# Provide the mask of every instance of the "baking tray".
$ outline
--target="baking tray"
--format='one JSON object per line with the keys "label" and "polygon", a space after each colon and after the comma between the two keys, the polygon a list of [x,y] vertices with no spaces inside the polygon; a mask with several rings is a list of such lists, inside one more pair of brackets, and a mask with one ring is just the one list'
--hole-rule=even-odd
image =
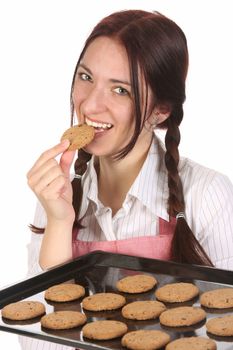
{"label": "baking tray", "polygon": [[[142,258],[125,255],[96,251],[44,272],[4,289],[0,291],[0,309],[9,303],[27,299],[41,301],[46,305],[46,313],[65,309],[82,311],[81,300],[65,303],[55,303],[47,302],[44,298],[44,291],[52,285],[64,282],[72,282],[81,284],[85,287],[86,295],[102,292],[117,292],[115,284],[118,279],[140,272],[152,274],[158,281],[158,286],[178,281],[195,283],[202,292],[226,286],[233,287],[233,272],[231,271],[159,260],[154,259]],[[27,321],[10,321],[0,317],[0,330],[44,340],[81,349],[92,349],[119,350],[126,349],[121,346],[120,339],[104,341],[91,341],[82,337],[81,327],[70,330],[64,330],[54,331],[46,330],[41,327],[39,318]],[[228,350],[233,349],[233,337],[215,337],[207,334],[205,324],[199,323],[193,327],[173,328],[167,328],[160,326],[158,319],[147,321],[134,321],[124,319],[121,315],[121,310],[102,312],[85,312],[89,322],[100,319],[108,319],[121,320],[127,324],[129,330],[144,329],[164,329],[174,339],[185,336],[208,336],[216,341],[218,350]],[[154,289],[148,292],[134,295],[123,294],[128,301],[155,299]],[[208,318],[220,316],[220,311],[205,309]],[[181,305],[189,305],[200,306],[198,297],[190,302]],[[221,315],[233,314],[233,309],[221,310]],[[166,307],[173,307],[178,305],[174,305]]]}

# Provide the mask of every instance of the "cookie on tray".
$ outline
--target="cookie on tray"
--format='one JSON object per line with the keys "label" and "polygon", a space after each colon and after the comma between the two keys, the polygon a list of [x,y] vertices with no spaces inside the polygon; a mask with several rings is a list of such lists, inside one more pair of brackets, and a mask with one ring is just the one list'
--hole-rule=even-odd
{"label": "cookie on tray", "polygon": [[212,334],[219,336],[233,336],[233,315],[226,315],[226,316],[209,319],[206,324],[207,331]]}
{"label": "cookie on tray", "polygon": [[173,308],[165,311],[160,315],[159,319],[161,324],[165,326],[173,327],[190,326],[202,321],[206,318],[206,314],[204,310],[199,307],[186,306],[182,306],[180,307]]}
{"label": "cookie on tray", "polygon": [[136,331],[132,331],[124,335],[121,341],[121,344],[129,349],[136,350],[151,350],[160,349],[160,348],[165,346],[170,340],[170,336],[165,332],[158,330],[138,330]]}
{"label": "cookie on tray", "polygon": [[152,276],[145,274],[137,274],[139,275],[128,276],[118,281],[117,280],[116,286],[117,290],[121,292],[136,294],[137,293],[142,293],[146,292],[150,290],[157,284],[157,280]]}
{"label": "cookie on tray", "polygon": [[92,311],[99,311],[114,310],[120,308],[124,305],[126,304],[126,299],[121,295],[114,293],[109,293],[105,292],[107,293],[97,293],[87,297],[83,299],[82,304],[82,305],[85,310]]}
{"label": "cookie on tray", "polygon": [[83,336],[90,339],[101,340],[107,340],[116,338],[120,337],[126,333],[128,329],[126,324],[122,322],[113,320],[100,320],[89,323],[88,323],[82,328]]}
{"label": "cookie on tray", "polygon": [[204,292],[200,297],[200,301],[201,305],[202,305],[209,308],[215,308],[219,309],[232,308],[233,306],[233,288],[220,288],[222,289],[218,289],[210,291]]}
{"label": "cookie on tray", "polygon": [[62,311],[58,311],[50,313],[42,317],[40,321],[42,326],[49,329],[60,330],[65,329],[69,329],[77,327],[82,325],[86,322],[87,318],[86,317],[83,313],[76,311],[69,311],[66,310]]}
{"label": "cookie on tray", "polygon": [[63,134],[61,138],[61,141],[65,139],[67,139],[70,141],[70,145],[68,149],[69,150],[77,150],[83,148],[93,140],[95,133],[95,131],[93,127],[86,124],[79,124],[81,125],[76,125],[66,130]]}
{"label": "cookie on tray", "polygon": [[46,312],[45,307],[43,303],[36,301],[21,301],[13,303],[7,305],[2,309],[1,314],[2,312],[2,317],[4,317],[11,320],[26,320],[34,318],[42,315]]}
{"label": "cookie on tray", "polygon": [[202,337],[184,337],[175,340],[171,342],[166,346],[165,350],[216,350],[217,346],[215,341],[211,339]]}
{"label": "cookie on tray", "polygon": [[156,298],[161,301],[166,302],[172,303],[179,302],[183,302],[188,301],[192,299],[199,294],[199,290],[198,287],[191,283],[181,282],[177,282],[179,283],[175,283],[167,284],[157,289],[155,293]]}
{"label": "cookie on tray", "polygon": [[158,301],[151,300],[147,300],[145,301],[138,301],[132,302],[126,305],[122,308],[122,316],[128,319],[139,320],[145,320],[154,319],[158,317],[162,312],[166,310],[166,306],[162,303]]}
{"label": "cookie on tray", "polygon": [[58,284],[51,287],[46,290],[44,295],[46,300],[48,300],[56,302],[66,302],[75,300],[85,295],[85,291],[84,287],[78,284],[66,283],[61,283],[63,284]]}

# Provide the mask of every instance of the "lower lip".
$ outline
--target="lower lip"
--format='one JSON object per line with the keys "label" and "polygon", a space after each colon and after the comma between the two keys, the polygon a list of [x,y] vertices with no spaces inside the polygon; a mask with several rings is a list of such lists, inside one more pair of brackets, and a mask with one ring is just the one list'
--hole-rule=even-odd
{"label": "lower lip", "polygon": [[105,135],[107,132],[111,130],[112,129],[99,129],[101,130],[95,129],[95,137],[100,137],[101,135]]}

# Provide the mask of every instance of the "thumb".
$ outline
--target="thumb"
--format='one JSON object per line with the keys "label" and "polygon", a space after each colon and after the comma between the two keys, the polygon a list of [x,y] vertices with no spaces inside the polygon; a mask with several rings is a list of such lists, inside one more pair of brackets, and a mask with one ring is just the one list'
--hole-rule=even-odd
{"label": "thumb", "polygon": [[66,176],[69,176],[71,166],[73,162],[76,151],[65,151],[62,155],[60,159],[60,164],[61,168]]}

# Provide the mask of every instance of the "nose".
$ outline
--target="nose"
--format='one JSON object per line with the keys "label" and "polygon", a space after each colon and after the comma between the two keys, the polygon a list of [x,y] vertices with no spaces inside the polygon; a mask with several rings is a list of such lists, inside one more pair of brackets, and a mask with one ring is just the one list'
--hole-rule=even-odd
{"label": "nose", "polygon": [[107,102],[104,90],[99,87],[95,86],[93,86],[91,90],[89,90],[87,95],[84,98],[81,104],[81,109],[83,114],[88,115],[94,115],[105,112],[107,107],[106,104]]}

